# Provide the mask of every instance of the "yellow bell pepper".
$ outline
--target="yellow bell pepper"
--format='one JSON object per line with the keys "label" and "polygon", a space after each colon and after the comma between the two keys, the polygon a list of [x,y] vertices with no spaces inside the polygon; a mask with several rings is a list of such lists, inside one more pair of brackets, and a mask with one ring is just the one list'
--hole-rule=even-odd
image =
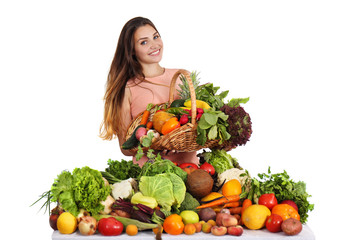
{"label": "yellow bell pepper", "polygon": [[[208,109],[210,108],[209,104],[201,100],[196,100],[196,107],[199,108]],[[186,107],[192,108],[191,107],[191,100],[189,100],[185,102],[184,105]]]}

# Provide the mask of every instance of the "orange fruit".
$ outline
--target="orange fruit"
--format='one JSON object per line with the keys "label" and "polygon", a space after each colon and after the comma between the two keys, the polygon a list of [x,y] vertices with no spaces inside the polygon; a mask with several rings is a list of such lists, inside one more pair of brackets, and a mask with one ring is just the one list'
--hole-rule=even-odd
{"label": "orange fruit", "polygon": [[162,128],[165,123],[170,119],[174,117],[174,115],[166,112],[164,111],[158,111],[153,115],[152,120],[154,129],[158,132],[161,133]]}
{"label": "orange fruit", "polygon": [[260,229],[264,227],[266,222],[266,220],[271,214],[270,210],[265,206],[263,205],[254,204],[256,205],[251,205],[246,208],[243,213],[241,217],[241,219],[244,225],[248,228],[254,230]]}
{"label": "orange fruit", "polygon": [[184,228],[184,224],[180,215],[176,214],[172,214],[165,218],[165,219],[163,223],[163,228],[166,233],[173,235],[178,235],[182,233],[183,233]]}
{"label": "orange fruit", "polygon": [[223,185],[222,189],[222,193],[224,196],[237,195],[241,194],[242,190],[240,181],[236,179],[231,179],[233,180],[228,181]]}
{"label": "orange fruit", "polygon": [[177,118],[175,117],[170,118],[167,122],[166,120],[165,124],[162,126],[161,133],[164,135],[170,132],[179,127],[180,127],[180,124]]}
{"label": "orange fruit", "polygon": [[272,212],[273,214],[277,214],[281,216],[283,220],[284,221],[289,218],[294,218],[298,220],[300,220],[300,216],[294,207],[291,206],[287,204],[277,204],[272,208]]}

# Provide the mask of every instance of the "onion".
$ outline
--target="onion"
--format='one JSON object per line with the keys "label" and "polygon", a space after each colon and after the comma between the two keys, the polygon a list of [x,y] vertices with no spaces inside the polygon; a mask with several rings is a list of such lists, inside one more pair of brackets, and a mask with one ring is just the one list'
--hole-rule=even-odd
{"label": "onion", "polygon": [[82,235],[92,235],[95,233],[97,225],[97,223],[95,218],[90,216],[85,216],[83,217],[82,217],[78,225],[79,230]]}

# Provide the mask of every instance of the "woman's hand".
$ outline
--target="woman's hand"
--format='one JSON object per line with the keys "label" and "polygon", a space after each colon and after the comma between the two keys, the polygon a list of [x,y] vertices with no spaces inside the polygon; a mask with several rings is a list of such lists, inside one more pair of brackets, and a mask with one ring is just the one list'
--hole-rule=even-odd
{"label": "woman's hand", "polygon": [[179,152],[176,150],[163,150],[161,153],[161,155],[167,155],[168,156],[177,154]]}

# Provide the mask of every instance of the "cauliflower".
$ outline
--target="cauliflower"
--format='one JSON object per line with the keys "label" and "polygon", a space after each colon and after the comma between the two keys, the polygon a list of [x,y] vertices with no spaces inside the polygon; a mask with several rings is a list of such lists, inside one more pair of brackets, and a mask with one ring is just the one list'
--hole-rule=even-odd
{"label": "cauliflower", "polygon": [[[238,179],[241,184],[241,186],[245,186],[245,191],[248,192],[250,191],[251,178],[248,172],[244,170],[242,170],[238,168],[232,168],[225,171],[218,175],[217,181],[217,185],[220,186],[225,180],[225,182],[229,181],[233,179]],[[218,191],[221,192],[221,189]]]}
{"label": "cauliflower", "polygon": [[120,198],[123,199],[130,199],[135,191],[137,191],[137,183],[135,179],[131,178],[124,180],[123,181],[112,184],[111,189],[112,187],[112,195],[114,198],[116,200]]}

